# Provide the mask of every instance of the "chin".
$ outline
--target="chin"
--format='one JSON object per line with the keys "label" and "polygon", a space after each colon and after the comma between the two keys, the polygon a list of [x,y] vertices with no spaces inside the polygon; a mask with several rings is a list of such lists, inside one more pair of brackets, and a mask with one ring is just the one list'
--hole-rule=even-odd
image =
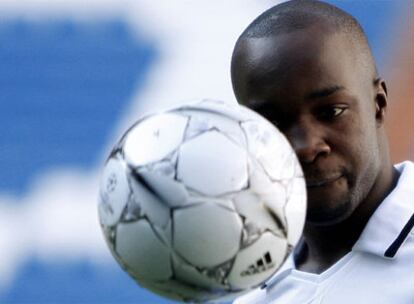
{"label": "chin", "polygon": [[340,204],[336,204],[335,206],[331,206],[327,207],[327,206],[316,208],[309,206],[307,213],[306,222],[311,225],[316,226],[329,226],[339,224],[349,218],[352,214],[355,209],[349,201],[347,201]]}

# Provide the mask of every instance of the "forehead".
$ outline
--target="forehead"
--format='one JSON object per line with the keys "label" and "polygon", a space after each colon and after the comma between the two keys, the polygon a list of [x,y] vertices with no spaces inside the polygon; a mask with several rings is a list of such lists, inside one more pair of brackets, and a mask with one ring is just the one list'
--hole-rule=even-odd
{"label": "forehead", "polygon": [[285,33],[281,33],[277,35],[257,38],[246,38],[241,40],[237,48],[239,54],[243,56],[253,63],[258,64],[262,62],[266,63],[273,62],[272,67],[283,63],[282,58],[284,59],[287,55],[297,60],[305,58],[313,58],[319,54],[330,40],[334,37],[334,33],[326,32],[323,31],[319,28],[311,27],[309,28]]}
{"label": "forehead", "polygon": [[251,94],[271,90],[282,90],[293,85],[300,91],[304,91],[321,87],[337,85],[348,86],[359,85],[355,75],[362,75],[356,70],[359,68],[357,62],[358,54],[355,48],[345,34],[337,33],[318,27],[278,35],[274,37],[250,38],[241,40],[236,49],[232,70],[233,81],[236,94],[245,96]]}

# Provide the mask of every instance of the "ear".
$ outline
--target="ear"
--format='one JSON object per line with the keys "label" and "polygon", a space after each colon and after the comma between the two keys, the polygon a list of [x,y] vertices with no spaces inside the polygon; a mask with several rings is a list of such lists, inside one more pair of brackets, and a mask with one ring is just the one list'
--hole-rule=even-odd
{"label": "ear", "polygon": [[388,98],[387,87],[384,79],[380,78],[377,78],[374,83],[375,87],[375,92],[376,114],[376,119],[378,124],[381,125],[383,124],[385,117],[385,113],[388,103]]}

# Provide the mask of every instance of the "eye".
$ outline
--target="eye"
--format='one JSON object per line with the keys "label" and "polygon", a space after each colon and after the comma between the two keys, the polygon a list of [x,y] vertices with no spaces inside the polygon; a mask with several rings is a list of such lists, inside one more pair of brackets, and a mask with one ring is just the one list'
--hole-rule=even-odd
{"label": "eye", "polygon": [[347,108],[344,106],[328,106],[330,107],[325,107],[320,110],[318,114],[318,117],[323,120],[331,120],[339,116],[344,113],[344,112]]}

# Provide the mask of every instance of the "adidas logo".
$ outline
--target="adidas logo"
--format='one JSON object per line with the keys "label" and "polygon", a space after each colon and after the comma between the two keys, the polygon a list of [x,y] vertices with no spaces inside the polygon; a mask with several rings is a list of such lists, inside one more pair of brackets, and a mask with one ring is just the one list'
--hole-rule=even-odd
{"label": "adidas logo", "polygon": [[256,263],[249,265],[248,268],[240,273],[241,276],[248,276],[256,274],[261,273],[274,267],[271,256],[269,252],[266,252],[261,258],[256,261]]}

